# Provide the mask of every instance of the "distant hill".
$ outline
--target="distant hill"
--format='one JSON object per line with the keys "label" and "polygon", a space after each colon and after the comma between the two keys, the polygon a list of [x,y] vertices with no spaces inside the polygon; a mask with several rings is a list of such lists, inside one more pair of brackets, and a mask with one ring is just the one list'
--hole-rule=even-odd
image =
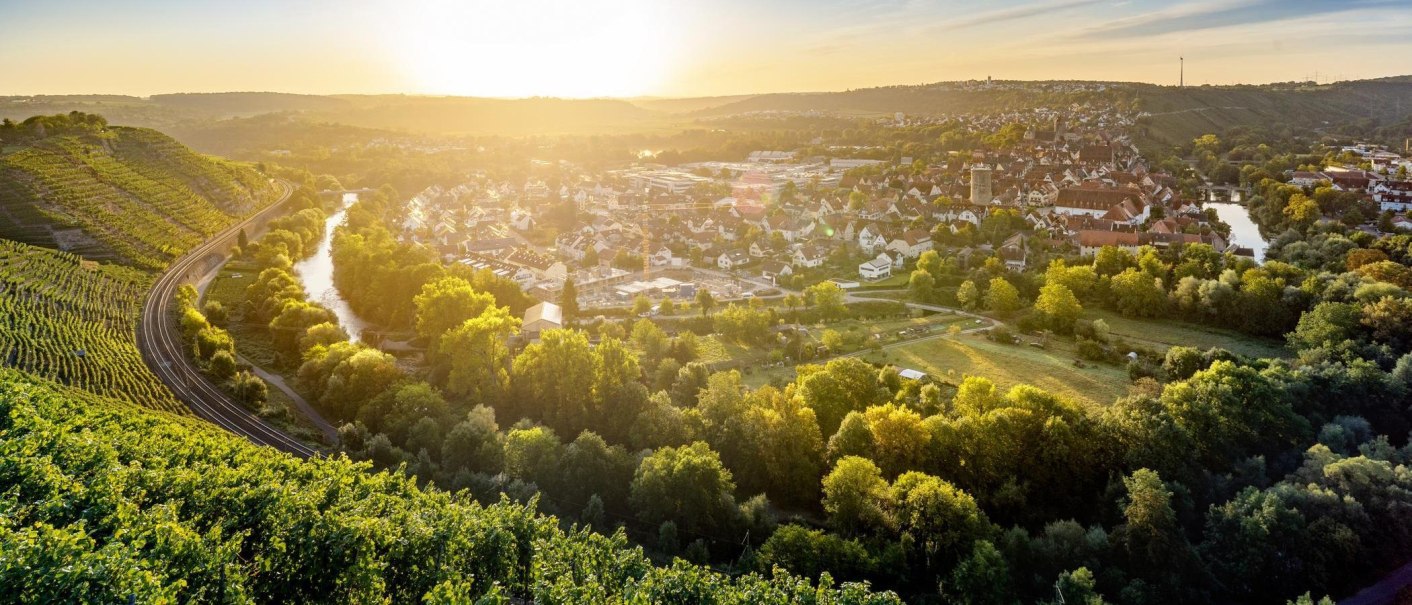
{"label": "distant hill", "polygon": [[150,99],[110,95],[0,97],[0,117],[18,119],[43,112],[71,111],[100,112],[117,122],[183,133],[183,141],[228,118],[276,114],[301,117],[304,121],[410,133],[515,136],[616,133],[678,130],[697,121],[757,112],[815,112],[844,115],[884,116],[899,112],[914,115],[981,112],[1091,102],[1120,102],[1152,113],[1144,131],[1154,143],[1172,143],[1239,125],[1268,127],[1289,124],[1301,127],[1330,128],[1352,123],[1377,126],[1400,123],[1412,112],[1412,76],[1324,84],[1290,83],[1253,86],[1176,87],[1134,83],[1069,81],[972,83],[953,82],[812,93],[782,93],[690,98],[580,99],[535,98],[511,99],[401,95],[304,95],[252,92],[153,95]]}
{"label": "distant hill", "polygon": [[162,134],[150,129],[108,126],[103,117],[75,114],[38,117],[0,129],[0,237],[76,253],[90,259],[114,261],[145,268],[161,268],[172,258],[242,217],[273,201],[276,192],[268,179],[250,166],[200,155]]}
{"label": "distant hill", "polygon": [[[757,95],[728,103],[713,105],[690,114],[695,117],[706,118],[753,112],[817,112],[883,116],[897,111],[913,115],[929,115],[1006,110],[1097,101],[1126,103],[1153,115],[1143,120],[1141,134],[1154,143],[1181,143],[1207,133],[1220,133],[1233,126],[1310,128],[1331,131],[1354,124],[1375,125],[1400,122],[1412,115],[1412,76],[1327,84],[1291,83],[1254,86],[1224,86],[1176,87],[1145,84],[1082,82],[1029,82],[1015,88],[1012,82],[1002,82],[994,89],[979,86],[963,87],[954,83],[874,88],[839,92]],[[1069,90],[1070,85],[1083,85],[1086,90]]]}
{"label": "distant hill", "polygon": [[1412,76],[1319,85],[1308,83],[1275,84],[1262,86],[1140,87],[1137,92],[1141,108],[1152,115],[1142,121],[1143,134],[1155,142],[1180,143],[1207,133],[1220,133],[1233,126],[1249,126],[1271,128],[1311,129],[1317,132],[1337,133],[1351,126],[1368,127],[1402,122],[1412,115]]}
{"label": "distant hill", "polygon": [[688,113],[706,110],[752,98],[758,95],[750,94],[746,95],[739,95],[708,97],[672,98],[664,97],[650,97],[625,99],[632,104],[647,110],[669,113]]}
{"label": "distant hill", "polygon": [[430,97],[388,95],[384,96],[351,96],[337,97],[349,102],[347,107],[307,112],[314,119],[368,128],[399,130],[421,133],[497,135],[507,136],[610,133],[626,128],[651,126],[659,119],[657,114],[622,100],[604,99],[569,99],[547,98],[501,99],[466,97]]}
{"label": "distant hill", "polygon": [[230,92],[226,93],[186,93],[155,95],[150,98],[151,103],[158,105],[220,118],[255,115],[267,113],[295,111],[336,110],[349,105],[347,101],[336,97],[266,92]]}

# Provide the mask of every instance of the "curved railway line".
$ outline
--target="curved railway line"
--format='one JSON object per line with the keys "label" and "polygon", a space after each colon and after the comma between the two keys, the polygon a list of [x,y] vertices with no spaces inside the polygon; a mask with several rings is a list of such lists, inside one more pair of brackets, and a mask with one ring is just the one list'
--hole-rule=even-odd
{"label": "curved railway line", "polygon": [[275,214],[291,196],[293,187],[282,181],[278,184],[283,190],[280,199],[254,215],[229,227],[174,261],[159,277],[145,300],[137,332],[137,345],[148,366],[194,414],[226,430],[246,438],[255,444],[269,446],[303,458],[315,457],[320,452],[276,428],[242,406],[213,383],[196,368],[187,354],[187,347],[176,331],[170,312],[175,294],[182,284],[200,277],[209,255],[221,253],[224,246],[235,239],[240,231],[255,222],[266,219]]}

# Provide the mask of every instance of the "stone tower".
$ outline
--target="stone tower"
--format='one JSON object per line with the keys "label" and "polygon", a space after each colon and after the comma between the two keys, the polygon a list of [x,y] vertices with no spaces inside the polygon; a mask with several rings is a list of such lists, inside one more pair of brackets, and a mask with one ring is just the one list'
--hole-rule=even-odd
{"label": "stone tower", "polygon": [[971,167],[971,203],[975,205],[988,205],[993,200],[992,185],[992,171],[989,166],[982,164],[978,164]]}

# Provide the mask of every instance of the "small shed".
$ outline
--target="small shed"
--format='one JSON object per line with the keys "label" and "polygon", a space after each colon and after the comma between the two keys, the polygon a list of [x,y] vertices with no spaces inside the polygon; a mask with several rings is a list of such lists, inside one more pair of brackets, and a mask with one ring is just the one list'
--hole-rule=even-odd
{"label": "small shed", "polygon": [[529,308],[525,313],[522,326],[522,332],[526,338],[537,339],[542,331],[561,328],[563,324],[562,310],[559,305],[548,302],[541,302]]}
{"label": "small shed", "polygon": [[927,374],[918,370],[907,368],[901,368],[898,373],[900,377],[912,380],[921,380],[927,377]]}

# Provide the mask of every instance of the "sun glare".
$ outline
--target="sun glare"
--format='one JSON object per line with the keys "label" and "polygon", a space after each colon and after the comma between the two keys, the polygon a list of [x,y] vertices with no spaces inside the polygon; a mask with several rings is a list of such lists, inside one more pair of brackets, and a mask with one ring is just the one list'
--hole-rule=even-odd
{"label": "sun glare", "polygon": [[533,0],[463,3],[444,0],[428,0],[405,12],[409,20],[401,26],[399,47],[404,73],[420,92],[428,94],[517,97],[525,96],[600,97],[645,95],[661,82],[673,56],[674,24],[668,4],[649,0],[623,0],[607,3],[566,0]]}

